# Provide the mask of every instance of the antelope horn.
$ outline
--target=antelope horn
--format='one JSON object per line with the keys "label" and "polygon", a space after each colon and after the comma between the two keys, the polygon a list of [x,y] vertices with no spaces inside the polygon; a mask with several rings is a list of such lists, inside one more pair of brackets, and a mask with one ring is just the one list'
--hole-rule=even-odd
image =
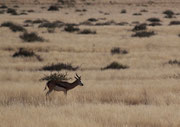
{"label": "antelope horn", "polygon": [[76,74],[77,78],[80,78],[77,73]]}

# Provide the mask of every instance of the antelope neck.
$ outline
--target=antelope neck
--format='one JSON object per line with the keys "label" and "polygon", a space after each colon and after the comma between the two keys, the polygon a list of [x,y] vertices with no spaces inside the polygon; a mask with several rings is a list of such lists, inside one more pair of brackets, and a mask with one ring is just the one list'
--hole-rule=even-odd
{"label": "antelope neck", "polygon": [[77,86],[78,85],[78,81],[76,80],[70,85],[72,86],[68,89],[71,89]]}

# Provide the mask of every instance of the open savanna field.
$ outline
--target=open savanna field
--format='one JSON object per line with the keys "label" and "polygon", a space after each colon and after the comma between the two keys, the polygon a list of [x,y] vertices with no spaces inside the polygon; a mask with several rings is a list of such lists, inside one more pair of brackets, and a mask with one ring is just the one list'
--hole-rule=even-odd
{"label": "open savanna field", "polygon": [[[24,1],[8,1],[0,0],[0,37],[0,127],[180,127],[180,7],[180,2],[173,0],[159,0],[155,1],[137,0],[116,0],[110,2],[106,0],[92,1],[77,1],[77,3],[66,3],[62,5],[62,0],[53,8],[48,8],[51,6],[50,1],[36,1],[35,4]],[[73,82],[76,73],[80,75],[84,86],[79,86],[69,91],[66,98],[63,92],[52,92],[47,100],[45,96],[47,90],[43,91],[47,81],[39,81],[43,76],[53,73],[52,69],[59,69],[59,73],[67,73],[70,78],[69,82]],[[70,65],[62,70],[58,65]],[[59,10],[48,11],[48,9],[57,9],[58,6]],[[116,64],[109,67],[106,67],[112,63]],[[113,69],[110,67],[117,67]]]}

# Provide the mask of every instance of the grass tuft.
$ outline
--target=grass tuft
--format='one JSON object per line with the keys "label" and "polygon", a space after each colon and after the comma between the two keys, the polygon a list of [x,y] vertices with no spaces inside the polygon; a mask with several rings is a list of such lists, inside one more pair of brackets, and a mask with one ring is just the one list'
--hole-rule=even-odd
{"label": "grass tuft", "polygon": [[1,24],[1,27],[8,27],[14,32],[24,32],[27,30],[20,25],[18,25],[12,22],[5,22]]}
{"label": "grass tuft", "polygon": [[26,42],[34,42],[39,41],[37,42],[42,42],[45,40],[43,38],[39,36],[34,32],[28,33],[26,32],[21,35],[20,36],[21,39]]}
{"label": "grass tuft", "polygon": [[82,30],[78,33],[81,34],[96,34],[96,31],[93,31],[89,29],[86,29]]}
{"label": "grass tuft", "polygon": [[67,70],[75,71],[76,70],[79,68],[78,66],[74,67],[70,64],[59,63],[55,64],[52,63],[51,65],[47,65],[42,68],[42,70],[49,71],[54,71]]}
{"label": "grass tuft", "polygon": [[167,10],[162,13],[166,15],[165,18],[174,18],[174,12],[171,10]]}
{"label": "grass tuft", "polygon": [[127,50],[119,48],[120,47],[115,47],[111,49],[111,53],[112,55],[117,54],[127,54],[129,52]]}
{"label": "grass tuft", "polygon": [[170,60],[169,59],[168,64],[173,65],[180,65],[180,61],[179,61],[175,59],[176,60]]}
{"label": "grass tuft", "polygon": [[7,13],[9,13],[13,15],[18,15],[15,9],[9,8],[7,9]]}
{"label": "grass tuft", "polygon": [[42,23],[38,26],[41,28],[41,27],[52,28],[60,27],[64,26],[64,23],[60,21],[49,22],[47,21]]}
{"label": "grass tuft", "polygon": [[80,29],[76,27],[72,24],[67,24],[64,29],[66,32],[75,32],[80,30]]}
{"label": "grass tuft", "polygon": [[180,25],[180,21],[172,21],[168,24],[171,25]]}
{"label": "grass tuft", "polygon": [[158,18],[152,17],[154,18],[148,18],[147,21],[152,22],[160,22],[160,19]]}
{"label": "grass tuft", "polygon": [[121,63],[116,62],[112,62],[112,63],[103,68],[102,69],[102,70],[111,69],[125,69],[129,68],[129,66],[120,64]]}
{"label": "grass tuft", "polygon": [[59,11],[59,8],[57,6],[53,5],[51,5],[48,9],[48,11]]}
{"label": "grass tuft", "polygon": [[36,55],[33,51],[25,49],[26,48],[20,48],[19,51],[15,52],[13,55],[13,57],[23,57],[21,56],[26,57],[32,57]]}
{"label": "grass tuft", "polygon": [[146,26],[148,25],[145,23],[141,23],[143,24],[139,24],[135,26],[132,30],[133,31],[137,31],[146,30],[148,28]]}
{"label": "grass tuft", "polygon": [[155,33],[154,31],[148,31],[150,32],[146,31],[138,31],[140,32],[137,32],[131,36],[134,37],[150,37],[156,34]]}

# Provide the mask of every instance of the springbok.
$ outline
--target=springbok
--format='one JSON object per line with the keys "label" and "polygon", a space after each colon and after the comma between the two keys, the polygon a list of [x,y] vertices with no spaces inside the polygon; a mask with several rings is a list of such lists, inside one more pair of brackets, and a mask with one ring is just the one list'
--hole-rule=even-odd
{"label": "springbok", "polygon": [[78,85],[83,86],[83,83],[81,81],[81,76],[79,76],[76,74],[75,78],[76,80],[74,82],[70,83],[62,81],[59,81],[59,82],[51,80],[47,82],[47,83],[44,90],[46,90],[47,86],[49,89],[46,94],[46,99],[47,97],[53,90],[56,91],[63,91],[66,96],[67,96],[67,91],[72,89],[76,87]]}

